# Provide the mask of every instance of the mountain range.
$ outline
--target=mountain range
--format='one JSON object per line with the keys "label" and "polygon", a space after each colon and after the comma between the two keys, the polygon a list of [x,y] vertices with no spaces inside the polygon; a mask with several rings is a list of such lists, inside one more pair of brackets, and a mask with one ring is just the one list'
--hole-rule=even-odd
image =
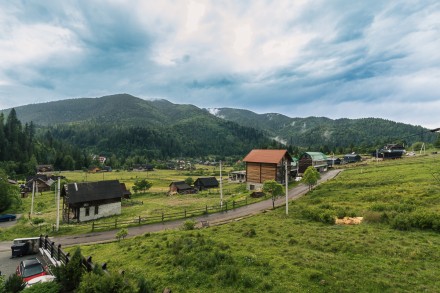
{"label": "mountain range", "polygon": [[[52,136],[83,148],[88,148],[101,153],[117,153],[125,155],[147,151],[163,156],[172,156],[181,155],[194,156],[214,154],[223,155],[243,155],[251,149],[259,147],[281,147],[282,144],[305,150],[342,151],[357,149],[363,151],[380,147],[388,143],[404,142],[408,145],[417,141],[433,142],[437,136],[422,127],[376,118],[348,119],[331,119],[323,117],[292,118],[276,113],[258,114],[248,110],[228,108],[203,109],[192,105],[175,104],[165,100],[145,100],[126,94],[119,94],[96,98],[80,98],[15,107],[18,119],[24,123],[33,122],[42,131],[50,130]],[[6,116],[10,109],[4,110]],[[168,151],[164,152],[164,146]]]}

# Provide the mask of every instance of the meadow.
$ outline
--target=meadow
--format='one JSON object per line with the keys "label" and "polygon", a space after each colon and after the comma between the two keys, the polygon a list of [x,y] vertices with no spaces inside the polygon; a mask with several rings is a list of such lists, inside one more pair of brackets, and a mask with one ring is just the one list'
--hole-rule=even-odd
{"label": "meadow", "polygon": [[[178,292],[438,292],[440,281],[437,276],[440,268],[440,238],[436,221],[440,200],[440,183],[437,178],[440,173],[440,156],[431,155],[374,163],[345,169],[339,176],[317,187],[301,198],[290,203],[288,215],[280,208],[232,223],[196,230],[167,231],[148,234],[107,244],[80,246],[83,255],[92,256],[95,263],[107,262],[109,270],[124,271],[128,281],[135,282],[141,276],[145,277],[152,288],[159,292],[166,287]],[[348,216],[365,217],[361,225],[334,225],[334,218]]]}
{"label": "meadow", "polygon": [[[146,179],[154,184],[146,193],[132,193],[131,199],[122,201],[122,214],[96,220],[96,224],[104,225],[108,223],[132,221],[141,217],[158,217],[163,214],[181,213],[183,217],[185,211],[199,210],[207,207],[218,206],[220,202],[220,192],[219,188],[203,191],[196,194],[178,195],[167,195],[169,184],[173,181],[182,181],[189,177],[196,179],[203,176],[219,176],[219,168],[210,167],[210,169],[201,169],[192,172],[175,170],[139,171],[118,171],[98,173],[88,173],[79,171],[62,172],[58,174],[66,177],[66,182],[90,182],[104,180],[118,180],[126,184],[127,189],[132,189],[134,182],[139,179]],[[31,195],[22,199],[19,210],[11,210],[10,212],[24,214],[13,228],[0,229],[0,240],[9,240],[20,237],[37,236],[41,234],[47,234],[51,236],[83,233],[92,232],[92,222],[66,224],[61,222],[59,232],[53,230],[56,220],[56,199],[54,190],[36,194],[34,201],[34,213],[29,220],[29,213],[31,209]],[[260,200],[249,197],[245,184],[229,183],[227,169],[223,172],[223,200],[232,206],[231,202],[246,200],[250,203]],[[62,197],[60,205],[62,207]]]}

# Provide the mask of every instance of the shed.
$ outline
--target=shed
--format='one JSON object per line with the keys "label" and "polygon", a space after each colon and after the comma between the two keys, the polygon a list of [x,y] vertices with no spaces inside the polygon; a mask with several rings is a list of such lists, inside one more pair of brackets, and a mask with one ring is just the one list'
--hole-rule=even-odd
{"label": "shed", "polygon": [[194,189],[186,183],[183,181],[177,181],[175,182],[171,182],[169,186],[169,194],[179,193],[180,194],[187,194],[194,193]]}
{"label": "shed", "polygon": [[219,187],[219,183],[215,177],[201,177],[197,179],[196,179],[194,183],[194,187],[200,191],[203,190],[213,188],[217,188]]}
{"label": "shed", "polygon": [[287,150],[279,149],[253,149],[243,160],[246,164],[246,178],[247,188],[250,190],[261,190],[263,186],[264,181],[269,180],[274,180],[281,184],[285,183],[286,174],[285,172],[287,164],[288,176],[288,181],[290,178],[290,174],[292,159]]}
{"label": "shed", "polygon": [[327,162],[327,156],[324,154],[320,152],[304,152],[300,157],[298,163],[298,175],[303,174],[304,174],[305,170],[310,166],[312,166],[318,170],[320,172],[326,171],[328,167]]}
{"label": "shed", "polygon": [[401,158],[404,153],[406,153],[406,151],[404,147],[402,145],[398,144],[387,144],[379,151],[377,155],[382,158],[385,159],[392,159]]}
{"label": "shed", "polygon": [[344,161],[345,163],[349,163],[360,162],[362,159],[360,155],[358,154],[347,154],[345,155],[344,156]]}
{"label": "shed", "polygon": [[336,165],[340,165],[342,160],[339,158],[332,157],[327,159],[327,163],[328,167],[334,167]]}
{"label": "shed", "polygon": [[63,220],[68,223],[72,220],[79,222],[89,221],[104,217],[121,214],[121,199],[123,195],[122,189],[119,180],[108,180],[106,181],[74,183],[65,184],[62,189],[61,194],[63,198]]}

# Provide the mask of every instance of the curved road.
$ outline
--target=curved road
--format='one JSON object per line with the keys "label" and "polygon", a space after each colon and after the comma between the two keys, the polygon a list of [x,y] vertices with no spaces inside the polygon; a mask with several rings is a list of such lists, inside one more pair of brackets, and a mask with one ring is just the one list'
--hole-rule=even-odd
{"label": "curved road", "polygon": [[[208,221],[210,225],[214,225],[228,222],[232,220],[253,215],[272,208],[272,199],[268,199],[263,201],[223,212],[205,215],[191,218],[197,222],[204,221]],[[76,235],[62,236],[53,238],[54,243],[66,246],[81,244],[98,243],[114,241],[116,230],[108,230],[110,231],[96,232]],[[176,229],[182,226],[183,222],[189,219],[187,218],[161,223],[150,224],[127,228],[128,232],[128,237],[132,237],[149,232],[155,232],[165,230]],[[301,184],[291,189],[288,194],[289,200],[295,200],[308,192],[308,186]],[[339,174],[342,170],[331,170],[321,174],[321,178],[318,183],[319,184],[333,178]],[[0,251],[10,251],[11,242],[0,242]],[[277,207],[285,205],[285,196],[281,196],[275,202],[275,206]]]}
{"label": "curved road", "polygon": [[[197,222],[204,221],[208,221],[210,225],[214,225],[224,223],[236,219],[253,215],[272,208],[272,199],[267,200],[223,212],[205,215],[191,218]],[[111,231],[95,232],[84,234],[58,237],[53,239],[54,242],[63,246],[92,243],[98,243],[115,241],[115,230],[109,230]],[[180,219],[172,221],[145,225],[127,228],[128,232],[128,237],[132,237],[149,232],[156,232],[166,230],[176,229],[182,226],[183,222],[189,219]],[[301,184],[290,190],[288,196],[289,200],[295,200],[308,192],[308,186]],[[333,178],[339,174],[342,170],[331,170],[321,174],[321,178],[318,183],[319,184]],[[285,196],[281,196],[275,202],[275,206],[277,207],[285,205]]]}

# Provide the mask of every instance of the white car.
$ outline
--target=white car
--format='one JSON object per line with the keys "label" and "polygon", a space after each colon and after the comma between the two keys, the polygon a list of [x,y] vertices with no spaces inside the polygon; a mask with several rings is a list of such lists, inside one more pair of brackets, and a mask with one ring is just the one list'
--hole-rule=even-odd
{"label": "white car", "polygon": [[55,276],[51,275],[43,275],[45,276],[40,276],[32,279],[30,280],[26,283],[26,287],[29,287],[38,283],[40,283],[51,282],[55,280]]}

